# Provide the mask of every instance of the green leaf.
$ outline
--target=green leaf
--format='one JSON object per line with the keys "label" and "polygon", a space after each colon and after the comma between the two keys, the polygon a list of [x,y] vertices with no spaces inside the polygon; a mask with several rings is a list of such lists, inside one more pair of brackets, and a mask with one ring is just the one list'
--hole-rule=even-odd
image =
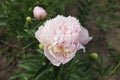
{"label": "green leaf", "polygon": [[23,75],[21,73],[17,73],[15,74],[9,78],[11,79],[9,80],[11,80],[21,77]]}
{"label": "green leaf", "polygon": [[9,78],[11,80],[18,79],[22,80],[20,79],[27,80],[32,76],[30,74],[22,73],[17,73],[15,74]]}
{"label": "green leaf", "polygon": [[0,22],[0,27],[3,27],[7,25],[7,22],[3,21],[5,22]]}
{"label": "green leaf", "polygon": [[32,80],[36,80],[43,76],[43,75],[49,71],[52,67],[48,65],[44,65],[46,66],[41,67],[35,74]]}
{"label": "green leaf", "polygon": [[32,62],[37,62],[41,61],[42,57],[41,59],[41,56],[35,55],[31,55],[25,58],[25,59],[20,62],[20,63],[27,62],[25,63]]}
{"label": "green leaf", "polygon": [[25,43],[23,49],[25,49],[34,44],[35,43],[37,42],[34,40],[31,41],[27,41],[29,42]]}
{"label": "green leaf", "polygon": [[33,30],[24,29],[25,32],[29,35],[33,37],[34,37],[34,33]]}
{"label": "green leaf", "polygon": [[115,68],[113,67],[115,66],[111,65],[107,67],[106,67],[104,72],[104,76],[105,74],[106,76],[110,74],[110,72]]}

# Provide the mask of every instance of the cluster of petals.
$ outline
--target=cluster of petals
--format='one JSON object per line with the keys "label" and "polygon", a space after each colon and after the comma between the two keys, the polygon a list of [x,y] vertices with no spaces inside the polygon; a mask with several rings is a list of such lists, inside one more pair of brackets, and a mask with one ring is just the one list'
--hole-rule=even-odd
{"label": "cluster of petals", "polygon": [[56,66],[60,66],[60,64],[64,64],[70,61],[75,55],[77,50],[81,49],[85,50],[85,46],[83,45],[85,45],[93,38],[89,36],[88,30],[81,26],[80,22],[74,17],[70,17],[72,16],[65,17],[61,15],[58,15],[58,16],[52,19],[48,20],[43,24],[45,25],[40,26],[38,30],[35,32],[35,36],[40,43],[44,45],[44,52],[45,56],[49,59],[52,64]]}

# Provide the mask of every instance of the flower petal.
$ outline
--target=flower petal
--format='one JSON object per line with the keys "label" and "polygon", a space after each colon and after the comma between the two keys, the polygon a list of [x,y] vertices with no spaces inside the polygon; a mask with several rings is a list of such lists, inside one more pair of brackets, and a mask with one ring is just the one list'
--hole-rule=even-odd
{"label": "flower petal", "polygon": [[53,65],[58,66],[62,63],[61,62],[54,58],[49,52],[47,47],[45,45],[44,49],[44,53],[46,57],[50,60]]}
{"label": "flower petal", "polygon": [[80,43],[84,45],[88,43],[92,38],[93,37],[89,37],[88,30],[82,27],[81,26],[80,36],[79,37]]}
{"label": "flower petal", "polygon": [[64,62],[61,63],[64,64],[70,61],[75,55],[76,51],[72,52],[74,53],[66,54],[68,55],[64,58]]}

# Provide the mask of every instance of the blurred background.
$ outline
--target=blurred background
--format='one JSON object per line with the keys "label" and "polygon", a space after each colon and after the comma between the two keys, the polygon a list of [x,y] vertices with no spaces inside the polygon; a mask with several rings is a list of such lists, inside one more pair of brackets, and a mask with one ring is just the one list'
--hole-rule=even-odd
{"label": "blurred background", "polygon": [[[44,61],[43,52],[38,48],[39,43],[35,38],[34,33],[38,27],[44,23],[47,19],[53,18],[59,14],[60,15],[68,16],[70,15],[76,17],[85,28],[87,28],[90,34],[93,38],[93,39],[86,47],[87,51],[86,53],[82,53],[82,51],[78,51],[78,55],[80,58],[79,62],[80,61],[81,63],[75,65],[73,62],[75,62],[78,57],[72,60],[72,62],[67,64],[66,68],[69,64],[72,65],[72,69],[74,68],[73,72],[71,73],[66,70],[66,75],[69,75],[69,78],[63,78],[60,80],[120,80],[120,0],[1,0],[0,3],[0,80],[32,80],[31,77],[32,76],[36,73],[36,77],[37,75],[41,76],[35,80],[53,80],[53,78],[49,76],[50,70],[54,68],[52,68],[49,70],[47,66],[45,69],[47,72],[44,71],[38,72],[42,74],[38,74],[35,71],[32,72],[31,65],[26,64],[21,64],[20,61],[25,60],[30,60],[37,59],[36,55],[40,55],[40,59],[38,56],[39,63],[34,63],[39,67],[44,67],[44,63],[48,63]],[[34,18],[33,13],[33,8],[36,6],[40,6],[44,8],[47,12],[48,14],[47,18],[44,20],[38,20]],[[92,56],[92,58],[96,60],[89,60],[87,63],[87,59],[91,53],[95,53],[99,56]],[[25,19],[29,16],[31,19],[29,20]],[[48,79],[44,76],[46,75],[50,78]],[[37,69],[36,71],[40,69],[35,68]],[[26,70],[25,74],[24,70]],[[80,57],[82,56],[83,58]],[[14,78],[19,78],[17,79]]]}

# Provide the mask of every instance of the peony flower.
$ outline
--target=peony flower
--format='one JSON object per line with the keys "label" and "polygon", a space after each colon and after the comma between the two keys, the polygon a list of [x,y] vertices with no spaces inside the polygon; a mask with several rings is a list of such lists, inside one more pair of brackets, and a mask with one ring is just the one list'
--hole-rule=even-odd
{"label": "peony flower", "polygon": [[34,17],[38,19],[43,19],[47,17],[47,13],[42,7],[36,6],[33,11]]}
{"label": "peony flower", "polygon": [[47,20],[42,27],[41,25],[37,31],[36,30],[35,36],[38,40],[40,43],[44,45],[44,53],[45,55],[50,61],[53,65],[58,66],[61,64],[64,64],[70,61],[75,55],[76,51],[80,49],[84,49],[85,51],[85,49],[84,45],[88,43],[92,38],[93,37],[89,37],[88,31],[84,28],[83,28],[79,22],[80,21],[75,18],[70,16],[68,17],[66,17],[58,15],[58,16],[50,20]]}

